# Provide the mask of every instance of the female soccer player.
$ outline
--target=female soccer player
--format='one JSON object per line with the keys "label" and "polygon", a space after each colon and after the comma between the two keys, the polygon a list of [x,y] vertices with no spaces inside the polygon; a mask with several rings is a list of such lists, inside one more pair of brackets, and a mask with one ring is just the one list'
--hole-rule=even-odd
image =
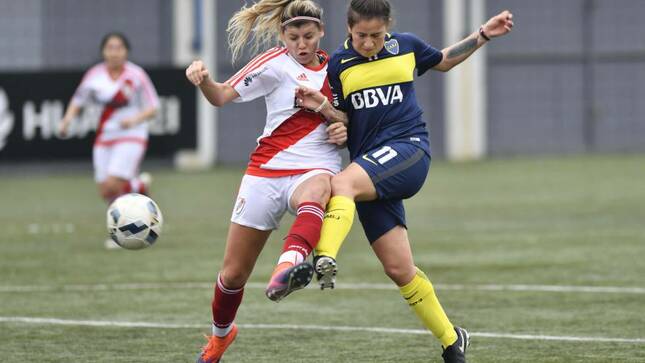
{"label": "female soccer player", "polygon": [[310,0],[261,0],[249,8],[245,7],[233,15],[228,27],[230,46],[234,60],[240,53],[248,38],[254,35],[255,47],[278,39],[285,45],[273,48],[259,55],[225,83],[214,82],[209,76],[209,71],[201,61],[194,61],[186,70],[187,77],[213,105],[218,107],[230,102],[245,102],[261,97],[265,98],[267,110],[266,126],[253,153],[240,186],[229,229],[223,264],[218,276],[212,303],[213,322],[212,335],[200,354],[197,362],[218,362],[224,352],[236,337],[237,329],[233,322],[242,299],[244,287],[260,253],[272,230],[276,229],[281,218],[287,210],[297,215],[285,240],[283,251],[266,290],[267,297],[277,302],[293,291],[304,287],[310,282],[314,272],[312,265],[304,261],[318,242],[325,208],[331,192],[330,176],[339,171],[341,161],[337,146],[346,142],[347,129],[341,122],[327,126],[321,114],[295,107],[294,90],[301,85],[306,85],[331,98],[331,91],[326,83],[328,55],[317,47],[325,32],[321,21],[322,9]]}
{"label": "female soccer player", "polygon": [[[92,67],[86,72],[71,101],[59,126],[59,134],[65,136],[73,119],[80,113],[81,108],[92,102],[103,105],[103,110],[100,116],[93,148],[93,161],[95,177],[101,197],[109,203],[120,195],[131,192],[147,194],[151,178],[146,172],[138,176],[139,167],[146,151],[148,136],[148,127],[146,122],[155,116],[159,107],[158,95],[145,70],[127,60],[130,47],[128,39],[122,33],[109,33],[102,39],[100,47],[104,61]],[[119,248],[112,240],[108,239],[104,245],[108,248]]]}
{"label": "female soccer player", "polygon": [[387,275],[399,286],[401,294],[423,322],[442,343],[444,362],[464,362],[468,338],[467,331],[451,324],[437,298],[428,277],[414,264],[407,232],[402,200],[415,195],[423,185],[429,169],[430,161],[429,137],[416,100],[412,74],[416,68],[419,76],[431,69],[447,71],[463,61],[476,50],[492,38],[507,34],[513,26],[512,13],[505,11],[492,18],[464,40],[440,51],[428,45],[411,33],[387,33],[391,22],[389,1],[385,0],[352,0],[348,10],[348,28],[350,36],[333,55],[329,63],[328,72],[333,95],[333,108],[321,93],[301,86],[296,93],[297,103],[306,108],[319,110],[329,120],[349,121],[349,133],[348,146],[352,163],[340,173],[332,178],[332,194],[322,228],[321,239],[316,249],[316,270],[322,287],[333,287],[336,270],[335,257],[353,222],[354,213],[356,209],[366,234]]}

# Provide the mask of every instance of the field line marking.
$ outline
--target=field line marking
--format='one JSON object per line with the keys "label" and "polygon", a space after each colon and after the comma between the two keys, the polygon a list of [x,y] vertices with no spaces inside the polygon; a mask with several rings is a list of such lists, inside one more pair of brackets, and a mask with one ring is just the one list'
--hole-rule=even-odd
{"label": "field line marking", "polygon": [[[88,320],[80,320],[34,317],[0,316],[0,323],[16,323],[29,324],[103,327],[136,328],[183,329],[202,329],[207,328],[208,324],[192,324],[116,321]],[[423,335],[430,334],[428,330],[414,329],[404,329],[377,327],[339,326],[304,325],[282,324],[237,324],[242,329],[274,329],[328,331],[363,332],[394,334]],[[481,332],[471,332],[470,336],[477,337],[499,339],[533,340],[556,341],[618,343],[645,344],[645,338],[622,338],[575,336],[559,336]]]}
{"label": "field line marking", "polygon": [[[177,289],[212,289],[214,283],[204,282],[168,282],[164,283],[138,283],[104,284],[53,285],[0,285],[0,293],[41,292],[72,292],[97,291],[132,290]],[[434,284],[435,289],[440,290],[467,291],[501,291],[534,292],[575,293],[644,294],[645,288],[639,287],[595,286],[555,285],[509,284]],[[335,289],[366,290],[396,290],[395,285],[388,283],[339,283]],[[266,289],[266,283],[251,282],[246,285],[246,289]],[[317,288],[316,284],[312,283],[308,288]]]}

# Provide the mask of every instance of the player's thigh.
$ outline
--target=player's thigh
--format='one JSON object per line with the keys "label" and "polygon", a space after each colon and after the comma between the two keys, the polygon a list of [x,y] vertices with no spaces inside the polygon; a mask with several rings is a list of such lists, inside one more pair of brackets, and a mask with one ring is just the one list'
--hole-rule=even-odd
{"label": "player's thigh", "polygon": [[289,208],[289,212],[293,213],[301,203],[308,202],[312,202],[320,204],[324,209],[331,195],[331,180],[333,173],[326,170],[313,170],[297,177],[289,188],[288,192]]}
{"label": "player's thigh", "polygon": [[427,176],[431,160],[428,154],[421,148],[406,142],[393,142],[374,149],[354,160],[358,164],[366,171],[376,190],[379,199],[406,199],[417,193],[423,185]]}
{"label": "player's thigh", "polygon": [[414,276],[416,272],[411,249],[407,234],[407,230],[402,226],[396,226],[384,234],[372,243],[372,248],[382,264],[385,272],[398,286],[402,286],[410,282]]}
{"label": "player's thigh", "polygon": [[240,225],[236,223],[231,223],[229,227],[223,264],[220,272],[222,280],[225,286],[232,289],[240,288],[245,285],[266,242],[272,230],[260,230],[253,228]]}
{"label": "player's thigh", "polygon": [[104,146],[94,146],[93,149],[93,156],[94,178],[96,183],[103,183],[107,179],[108,175],[108,167],[111,155],[111,148]]}
{"label": "player's thigh", "polygon": [[332,178],[331,184],[332,186],[332,195],[336,196],[338,195],[345,196],[358,201],[364,201],[373,200],[377,198],[375,186],[365,168],[355,162],[352,162],[341,172]]}
{"label": "player's thigh", "polygon": [[133,179],[138,173],[140,164],[144,156],[147,147],[142,143],[134,142],[124,142],[122,143],[118,143],[112,146],[112,151],[108,166],[108,175],[127,180]]}
{"label": "player's thigh", "polygon": [[279,223],[281,219],[286,211],[288,202],[286,198],[286,186],[288,182],[288,177],[278,178],[268,178],[246,175],[242,179],[238,194],[231,218],[231,222],[244,226],[265,231],[270,231],[279,228]]}

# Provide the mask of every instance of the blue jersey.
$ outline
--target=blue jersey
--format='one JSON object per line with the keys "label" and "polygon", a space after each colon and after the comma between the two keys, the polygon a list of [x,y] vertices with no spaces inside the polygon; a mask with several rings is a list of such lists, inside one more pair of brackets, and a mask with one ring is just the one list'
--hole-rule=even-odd
{"label": "blue jersey", "polygon": [[419,76],[442,61],[443,54],[411,33],[393,33],[386,35],[384,47],[378,54],[369,58],[363,57],[352,47],[351,40],[347,39],[331,57],[328,67],[329,82],[332,89],[335,107],[347,113],[350,120],[348,131],[349,135],[347,144],[352,159],[374,148],[393,140],[399,140],[414,143],[425,149],[429,155],[429,140],[425,123],[421,117],[422,111],[417,102],[413,82],[415,68]]}

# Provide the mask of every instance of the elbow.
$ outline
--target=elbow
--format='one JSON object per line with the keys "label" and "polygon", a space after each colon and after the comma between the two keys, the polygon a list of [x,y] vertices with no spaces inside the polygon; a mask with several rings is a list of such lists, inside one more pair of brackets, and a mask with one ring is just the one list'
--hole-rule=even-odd
{"label": "elbow", "polygon": [[209,98],[209,103],[214,106],[216,107],[220,107],[224,105],[224,103],[220,100],[216,99],[210,100]]}
{"label": "elbow", "polygon": [[455,65],[444,61],[445,62],[442,62],[433,68],[435,70],[442,72],[447,72],[451,70],[454,66]]}

